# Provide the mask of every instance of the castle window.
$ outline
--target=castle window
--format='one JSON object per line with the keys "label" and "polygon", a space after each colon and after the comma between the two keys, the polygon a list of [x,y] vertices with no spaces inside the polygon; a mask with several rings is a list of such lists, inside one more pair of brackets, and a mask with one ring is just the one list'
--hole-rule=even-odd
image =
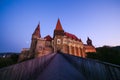
{"label": "castle window", "polygon": [[67,51],[69,54],[69,46],[67,46]]}
{"label": "castle window", "polygon": [[67,40],[65,38],[63,41],[64,44],[67,44]]}
{"label": "castle window", "polygon": [[72,54],[74,54],[74,47],[72,47],[71,50],[72,50]]}
{"label": "castle window", "polygon": [[65,52],[68,53],[69,53],[69,46],[68,45],[64,45]]}
{"label": "castle window", "polygon": [[76,47],[76,52],[77,56],[79,56],[78,51],[78,47]]}

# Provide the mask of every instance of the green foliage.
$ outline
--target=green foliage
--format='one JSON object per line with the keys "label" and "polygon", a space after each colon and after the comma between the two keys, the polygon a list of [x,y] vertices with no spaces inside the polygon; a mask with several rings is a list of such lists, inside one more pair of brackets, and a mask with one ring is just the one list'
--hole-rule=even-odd
{"label": "green foliage", "polygon": [[120,65],[120,47],[115,47],[103,46],[105,47],[101,47],[96,49],[98,51],[95,53],[87,53],[87,58],[91,58],[96,59],[107,62],[115,64]]}

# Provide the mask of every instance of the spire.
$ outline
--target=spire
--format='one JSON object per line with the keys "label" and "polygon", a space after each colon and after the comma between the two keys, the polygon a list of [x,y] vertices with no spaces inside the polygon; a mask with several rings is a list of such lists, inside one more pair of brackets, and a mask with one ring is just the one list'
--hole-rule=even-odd
{"label": "spire", "polygon": [[88,36],[87,38],[87,43],[88,45],[92,45],[92,41]]}
{"label": "spire", "polygon": [[63,36],[64,35],[64,31],[61,24],[59,19],[58,19],[55,30],[54,31],[54,38],[55,36],[55,35],[59,35]]}
{"label": "spire", "polygon": [[40,21],[34,32],[32,35],[33,35],[40,38],[41,37],[40,32]]}
{"label": "spire", "polygon": [[87,40],[91,41],[92,40],[88,37],[87,36]]}
{"label": "spire", "polygon": [[59,19],[58,19],[55,30],[63,30],[62,26]]}

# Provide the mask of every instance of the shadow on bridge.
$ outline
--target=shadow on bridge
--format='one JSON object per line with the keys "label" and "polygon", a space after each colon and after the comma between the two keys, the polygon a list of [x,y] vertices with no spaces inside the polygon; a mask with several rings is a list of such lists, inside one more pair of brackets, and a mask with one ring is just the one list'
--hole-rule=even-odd
{"label": "shadow on bridge", "polygon": [[87,59],[73,56],[66,54],[58,53],[54,53],[52,54],[51,54],[44,56],[20,63],[4,68],[0,69],[0,80],[120,80],[120,66],[107,63],[90,59]]}

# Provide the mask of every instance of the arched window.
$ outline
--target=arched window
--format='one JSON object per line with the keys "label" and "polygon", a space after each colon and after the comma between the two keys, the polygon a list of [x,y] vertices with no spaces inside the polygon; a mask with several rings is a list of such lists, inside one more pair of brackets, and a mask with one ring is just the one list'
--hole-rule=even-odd
{"label": "arched window", "polygon": [[72,48],[72,54],[74,54],[74,47],[72,45],[71,50]]}
{"label": "arched window", "polygon": [[80,47],[80,56],[83,57],[82,50]]}
{"label": "arched window", "polygon": [[76,47],[76,55],[79,56],[78,49],[78,47]]}
{"label": "arched window", "polygon": [[67,44],[67,53],[69,53],[69,46]]}

